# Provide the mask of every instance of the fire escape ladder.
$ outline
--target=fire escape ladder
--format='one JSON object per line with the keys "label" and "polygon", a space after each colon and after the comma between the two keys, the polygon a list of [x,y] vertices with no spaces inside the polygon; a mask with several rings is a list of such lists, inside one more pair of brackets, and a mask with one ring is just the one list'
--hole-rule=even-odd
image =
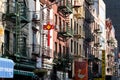
{"label": "fire escape ladder", "polygon": [[[20,7],[22,6],[16,3],[16,15],[17,13],[16,20],[15,32],[16,46],[15,54],[18,55],[22,55],[24,51],[26,50],[24,50],[25,48],[25,44],[24,37],[22,33],[22,28],[21,30],[22,26],[21,21],[21,16],[24,15],[20,13],[24,13],[21,11],[24,10]],[[22,53],[22,54],[21,54],[21,53]]]}
{"label": "fire escape ladder", "polygon": [[66,20],[65,20],[68,25],[66,26],[70,26],[70,22],[69,17],[66,17]]}
{"label": "fire escape ladder", "polygon": [[73,36],[73,30],[70,23],[70,18],[68,17],[66,17],[66,24],[67,22],[66,27],[67,35],[68,33],[70,38],[71,37]]}
{"label": "fire escape ladder", "polygon": [[22,29],[28,22],[29,24],[28,15],[27,17],[28,10],[24,2],[19,2],[20,8],[20,15],[22,20],[21,21],[22,25],[21,26]]}

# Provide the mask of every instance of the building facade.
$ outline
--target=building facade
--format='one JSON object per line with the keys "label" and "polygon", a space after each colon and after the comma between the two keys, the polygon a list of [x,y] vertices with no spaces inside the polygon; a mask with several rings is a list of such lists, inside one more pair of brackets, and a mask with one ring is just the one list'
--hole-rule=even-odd
{"label": "building facade", "polygon": [[[3,26],[4,30],[4,38],[2,37],[3,39],[0,45],[2,49],[0,50],[2,58],[3,57],[8,58],[13,60],[15,64],[14,67],[14,77],[10,79],[13,80],[17,80],[22,78],[22,80],[28,79],[31,80],[37,80],[41,79],[56,80],[60,79],[61,80],[80,80],[78,79],[85,80],[89,80],[98,78],[102,77],[104,68],[106,69],[106,74],[109,66],[105,67],[106,66],[102,67],[105,62],[100,60],[105,59],[106,63],[108,62],[107,56],[107,52],[109,54],[112,49],[114,55],[113,47],[114,48],[113,46],[117,46],[117,44],[116,40],[114,36],[114,29],[109,32],[111,28],[111,27],[105,27],[105,5],[103,1],[101,0],[60,0],[61,1],[53,0],[7,0],[3,6],[4,8],[2,12],[1,10],[0,16],[2,16],[0,25]],[[115,44],[111,47],[108,43],[111,38],[115,40]],[[114,64],[114,57],[112,57],[113,63]],[[112,68],[113,70],[111,75],[113,74],[114,68]],[[105,58],[102,57],[103,53],[105,57]],[[109,65],[112,67],[114,65]],[[106,32],[105,33],[105,28],[106,28]],[[112,36],[107,36],[110,35]]]}
{"label": "building facade", "polygon": [[115,68],[114,68],[116,64],[115,61],[115,57],[117,45],[117,41],[115,37],[115,30],[110,19],[107,19],[106,22],[106,39],[107,43],[106,48],[106,62],[105,60],[106,64],[106,79],[111,79],[112,80],[112,77],[117,76],[117,73],[115,73]]}
{"label": "building facade", "polygon": [[[120,4],[118,0],[117,1],[111,0],[110,1],[104,0],[104,1],[106,5],[106,15],[108,19],[109,17],[112,21],[113,26],[114,24],[115,32],[115,36],[118,41],[118,47],[118,51],[120,51],[119,46],[120,42],[119,41],[120,41],[119,36],[120,35],[118,35],[120,30],[119,26],[119,22],[120,18],[119,17],[119,6]],[[114,3],[113,4],[113,2],[114,2]]]}
{"label": "building facade", "polygon": [[4,3],[3,1],[5,11],[6,12],[2,13],[2,23],[4,27],[4,40],[2,48],[2,57],[10,59],[12,59],[14,63],[13,76],[14,77],[10,79],[13,80],[23,79],[21,80],[29,79],[33,79],[35,80],[39,78],[40,77],[39,75],[40,67],[38,66],[37,65],[39,61],[36,61],[39,59],[39,55],[31,54],[34,52],[32,42],[32,37],[30,36],[32,32],[32,23],[31,25],[32,17],[32,13],[31,15],[30,10],[32,11],[34,10],[34,6],[30,6],[30,3],[34,3],[34,1],[32,0],[27,1],[25,0],[4,0]]}
{"label": "building facade", "polygon": [[[85,32],[84,26],[85,14],[85,7],[84,3],[85,5],[85,0],[80,0],[82,1],[78,0],[74,0],[73,5],[73,15],[72,13],[73,17],[71,19],[72,24],[71,24],[73,28],[73,39],[71,39],[71,52],[73,56],[74,60],[73,61],[73,76],[75,80],[79,80],[79,79],[83,80],[87,80],[88,78],[88,71],[87,66],[88,68],[87,55],[86,57],[84,48]],[[83,67],[82,65],[83,63]],[[80,76],[81,75],[83,76]]]}

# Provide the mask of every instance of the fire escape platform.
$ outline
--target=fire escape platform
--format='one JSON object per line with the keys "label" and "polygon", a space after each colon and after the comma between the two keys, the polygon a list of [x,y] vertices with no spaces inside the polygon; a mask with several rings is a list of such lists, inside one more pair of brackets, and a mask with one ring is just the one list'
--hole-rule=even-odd
{"label": "fire escape platform", "polygon": [[58,32],[59,37],[60,36],[67,37],[72,37],[74,36],[70,33],[66,32]]}
{"label": "fire escape platform", "polygon": [[59,6],[58,9],[60,11],[63,13],[67,14],[71,14],[72,13],[72,9],[71,9],[67,6]]}
{"label": "fire escape platform", "polygon": [[[15,13],[8,13],[7,15],[6,13],[6,18],[13,22],[17,21],[16,20],[16,16],[19,16]],[[30,21],[23,16],[20,16],[20,22],[23,23],[29,23]]]}

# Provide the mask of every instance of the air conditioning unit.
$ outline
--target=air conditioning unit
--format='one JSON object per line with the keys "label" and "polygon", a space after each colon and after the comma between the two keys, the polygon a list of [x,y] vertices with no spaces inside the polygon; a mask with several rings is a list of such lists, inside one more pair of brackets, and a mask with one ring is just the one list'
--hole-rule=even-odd
{"label": "air conditioning unit", "polygon": [[34,13],[33,16],[33,20],[40,20],[40,16],[39,13]]}

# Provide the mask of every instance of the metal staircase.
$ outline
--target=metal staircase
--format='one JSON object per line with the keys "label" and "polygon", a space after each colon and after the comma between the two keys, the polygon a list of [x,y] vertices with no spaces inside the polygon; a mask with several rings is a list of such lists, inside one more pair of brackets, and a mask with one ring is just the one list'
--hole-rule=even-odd
{"label": "metal staircase", "polygon": [[[15,54],[18,55],[22,55],[24,53],[26,52],[25,48],[25,44],[26,45],[24,40],[24,36],[22,32],[22,26],[23,28],[22,23],[25,23],[23,20],[23,22],[21,21],[21,17],[24,16],[25,12],[24,13],[25,7],[23,2],[19,2],[17,3],[16,4],[16,12],[17,16],[16,17],[16,22],[15,33],[16,45],[15,43],[16,47],[15,53],[16,52]],[[25,18],[26,17],[24,17],[24,18]],[[25,55],[24,54],[24,56],[25,56]],[[21,54],[21,53],[22,53],[22,54]]]}
{"label": "metal staircase", "polygon": [[14,50],[14,54],[20,56],[22,55],[22,57],[25,52],[26,54],[26,43],[25,36],[23,30],[26,24],[29,23],[28,17],[27,12],[28,14],[28,9],[27,8],[24,0],[15,0],[15,2],[8,1],[6,4],[7,6],[7,10],[5,11],[7,11],[5,15],[6,20],[7,20],[14,24],[16,26],[13,27],[15,39]]}

